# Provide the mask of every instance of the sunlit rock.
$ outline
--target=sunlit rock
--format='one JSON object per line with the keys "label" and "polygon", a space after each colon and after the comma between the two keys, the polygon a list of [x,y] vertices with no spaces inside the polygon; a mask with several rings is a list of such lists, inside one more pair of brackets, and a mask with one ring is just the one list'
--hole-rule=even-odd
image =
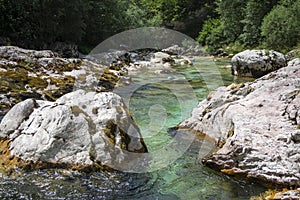
{"label": "sunlit rock", "polygon": [[179,125],[179,128],[190,129],[207,134],[210,138],[214,138],[216,143],[221,148],[203,161],[205,164],[218,169],[225,173],[230,175],[241,174],[251,178],[259,179],[264,183],[277,185],[290,186],[300,186],[300,144],[299,140],[300,116],[300,67],[295,59],[286,67],[271,73],[251,83],[239,84],[233,84],[227,87],[221,87],[211,94],[194,109],[190,117]]}
{"label": "sunlit rock", "polygon": [[[113,93],[102,93],[86,92],[82,90],[64,95],[55,102],[42,101],[29,99],[14,106],[3,119],[0,125],[0,135],[2,143],[7,145],[7,149],[3,149],[1,154],[3,165],[13,165],[10,167],[23,167],[38,168],[61,167],[80,169],[92,168],[94,166],[107,166],[111,167],[115,164],[126,164],[127,161],[126,152],[134,152],[138,153],[147,152],[147,149],[141,137],[140,131],[133,120],[121,98],[117,95]],[[12,164],[11,160],[18,160]]]}
{"label": "sunlit rock", "polygon": [[284,55],[280,53],[275,51],[259,50],[247,50],[242,52],[235,55],[232,59],[232,74],[237,76],[258,78],[271,72],[286,66],[286,59]]}

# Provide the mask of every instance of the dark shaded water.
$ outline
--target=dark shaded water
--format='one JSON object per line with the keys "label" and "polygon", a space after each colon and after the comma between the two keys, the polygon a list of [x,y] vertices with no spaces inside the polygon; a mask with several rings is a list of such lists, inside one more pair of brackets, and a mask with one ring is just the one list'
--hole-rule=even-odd
{"label": "dark shaded water", "polygon": [[89,174],[74,172],[48,170],[31,173],[15,179],[2,179],[0,183],[0,193],[1,199],[102,199],[116,199],[120,200],[127,199],[159,199],[163,200],[190,199],[248,199],[252,195],[263,191],[263,188],[257,186],[253,183],[235,180],[204,167],[198,161],[197,156],[201,140],[196,140],[188,151],[182,157],[172,164],[165,168],[155,172],[142,174],[130,174],[118,172],[111,173],[107,172],[101,172]]}
{"label": "dark shaded water", "polygon": [[[214,171],[202,165],[200,159],[212,150],[213,145],[197,137],[182,156],[160,169],[152,172],[139,174],[132,174],[120,172],[100,172],[89,174],[59,170],[47,170],[29,173],[24,176],[12,178],[4,177],[0,178],[0,199],[123,199],[151,199],[171,200],[182,199],[186,200],[201,199],[248,199],[252,196],[260,194],[266,189],[255,183],[239,180]],[[210,59],[198,59],[194,66],[190,67],[185,66],[176,68],[176,73],[172,73],[165,76],[147,72],[134,76],[133,80],[139,86],[132,90],[119,91],[121,96],[130,93],[127,103],[133,116],[140,127],[149,151],[160,155],[161,149],[173,139],[171,135],[167,133],[168,128],[175,126],[181,121],[189,116],[192,108],[196,106],[198,101],[206,97],[209,91],[223,85],[228,85],[234,81],[245,81],[243,80],[234,80],[229,71],[223,67],[229,63],[223,62],[214,62]]]}

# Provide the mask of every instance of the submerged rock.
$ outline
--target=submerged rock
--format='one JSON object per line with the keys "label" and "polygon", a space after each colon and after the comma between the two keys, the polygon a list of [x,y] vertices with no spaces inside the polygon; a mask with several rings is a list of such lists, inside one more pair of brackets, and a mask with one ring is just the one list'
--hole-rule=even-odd
{"label": "submerged rock", "polygon": [[99,94],[92,92],[88,93],[82,90],[67,94],[58,99],[56,102],[52,102],[29,99],[14,106],[3,119],[0,125],[1,151],[0,157],[2,161],[2,165],[7,169],[11,169],[17,167],[34,169],[39,168],[62,167],[78,169],[90,169],[96,166],[103,166],[126,165],[129,161],[126,156],[126,152],[134,152],[136,153],[147,152],[147,148],[141,137],[140,131],[133,120],[121,98],[117,94],[104,92]]}
{"label": "submerged rock", "polygon": [[220,149],[209,157],[202,161],[207,165],[220,170],[225,173],[233,175],[238,174],[257,179],[268,184],[287,186],[300,186],[300,144],[299,140],[300,122],[300,65],[295,60],[290,62],[288,66],[277,71],[269,74],[251,83],[239,84],[233,84],[227,87],[222,87],[210,95],[193,110],[191,117],[181,123],[178,128],[190,129],[207,134],[210,138],[214,138]]}
{"label": "submerged rock", "polygon": [[246,77],[251,77],[258,78],[271,72],[286,66],[287,62],[285,57],[284,55],[280,53],[275,51],[259,50],[247,50],[242,52],[235,55],[232,59],[232,74],[234,75]]}

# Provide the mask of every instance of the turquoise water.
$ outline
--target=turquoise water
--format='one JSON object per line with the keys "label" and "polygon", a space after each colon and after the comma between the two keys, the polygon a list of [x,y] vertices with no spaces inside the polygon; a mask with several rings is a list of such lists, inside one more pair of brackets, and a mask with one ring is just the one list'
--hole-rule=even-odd
{"label": "turquoise water", "polygon": [[[183,151],[179,155],[184,154],[162,168],[146,173],[100,172],[89,174],[59,170],[46,170],[28,173],[24,176],[12,178],[0,178],[0,199],[150,199],[172,200],[181,199],[185,200],[202,199],[248,199],[254,195],[258,195],[266,189],[256,183],[230,177],[214,171],[201,164],[201,158],[212,150],[215,146],[196,136],[192,143],[188,145],[188,149]],[[150,152],[159,158],[172,157],[168,152],[161,150],[175,139],[172,135],[168,133],[168,129],[175,126],[187,117],[200,100],[204,99],[208,93],[217,87],[247,80],[235,79],[231,75],[231,71],[225,68],[227,62],[216,62],[207,58],[198,58],[193,66],[173,67],[173,73],[161,74],[154,72],[145,71],[132,76],[133,84],[118,91],[120,95],[124,97],[129,109],[140,128],[146,143]]]}

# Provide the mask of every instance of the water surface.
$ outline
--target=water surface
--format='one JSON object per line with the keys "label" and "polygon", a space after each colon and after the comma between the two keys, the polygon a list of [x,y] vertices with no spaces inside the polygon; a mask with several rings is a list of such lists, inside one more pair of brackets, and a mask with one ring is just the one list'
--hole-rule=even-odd
{"label": "water surface", "polygon": [[[235,179],[209,169],[201,164],[201,157],[211,151],[213,144],[196,137],[186,152],[179,158],[165,167],[156,171],[145,173],[101,172],[89,174],[59,170],[45,170],[29,173],[24,176],[12,178],[4,177],[0,178],[0,199],[123,199],[152,199],[171,200],[181,199],[185,200],[202,199],[248,199],[252,196],[260,194],[266,189],[256,183]],[[205,98],[210,91],[220,86],[226,86],[234,82],[241,82],[246,80],[236,79],[231,75],[231,71],[225,68],[228,62],[215,62],[211,59],[205,58],[198,58],[193,66],[182,66],[174,68],[175,72],[161,75],[145,71],[133,77],[134,88],[121,90],[119,94],[127,97],[126,101],[131,113],[139,126],[150,152],[158,154],[173,138],[168,132],[168,128],[173,127],[189,116],[192,109],[196,106],[198,102]],[[169,156],[168,152],[164,152],[165,156]]]}

